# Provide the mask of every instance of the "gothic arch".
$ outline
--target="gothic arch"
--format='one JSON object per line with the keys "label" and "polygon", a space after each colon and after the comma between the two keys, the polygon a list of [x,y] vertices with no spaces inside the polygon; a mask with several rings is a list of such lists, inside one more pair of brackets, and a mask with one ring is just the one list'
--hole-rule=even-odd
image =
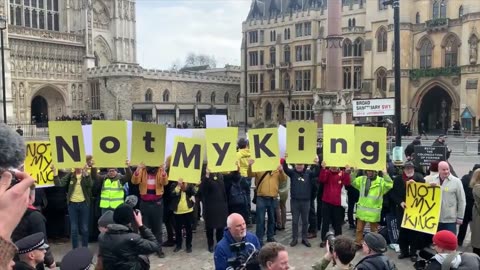
{"label": "gothic arch", "polygon": [[458,48],[459,47],[461,46],[461,40],[456,33],[452,32],[448,32],[443,38],[441,43],[441,47],[444,48],[447,44],[447,43],[451,38],[455,39],[455,42]]}
{"label": "gothic arch", "polygon": [[450,96],[452,100],[452,104],[454,109],[458,110],[460,106],[460,99],[459,94],[455,92],[454,88],[447,83],[441,80],[437,79],[433,79],[427,82],[417,90],[410,103],[414,106],[418,103],[421,102],[423,97],[428,91],[437,86],[440,87],[447,92]]}
{"label": "gothic arch", "polygon": [[[66,92],[57,86],[50,84],[44,84],[32,89],[31,94],[29,98],[29,107],[31,116],[35,115],[37,120],[39,119],[39,115],[42,113],[47,116],[49,120],[53,120],[60,116],[69,114],[72,111],[67,109],[68,99]],[[36,101],[40,99],[46,103],[40,108],[37,107],[38,103]]]}
{"label": "gothic arch", "polygon": [[111,20],[111,14],[109,6],[104,3],[103,1],[99,0],[95,0],[92,5],[93,16],[93,20],[94,28],[107,29],[109,29]]}
{"label": "gothic arch", "polygon": [[431,35],[426,34],[420,38],[415,47],[418,51],[421,49],[424,42],[428,41],[430,42],[432,46],[432,51],[435,47],[435,45],[431,37],[429,36]]}
{"label": "gothic arch", "polygon": [[96,56],[98,64],[98,66],[107,66],[111,64],[113,59],[112,56],[112,51],[108,43],[105,38],[101,35],[99,35],[95,37],[94,42],[94,53]]}

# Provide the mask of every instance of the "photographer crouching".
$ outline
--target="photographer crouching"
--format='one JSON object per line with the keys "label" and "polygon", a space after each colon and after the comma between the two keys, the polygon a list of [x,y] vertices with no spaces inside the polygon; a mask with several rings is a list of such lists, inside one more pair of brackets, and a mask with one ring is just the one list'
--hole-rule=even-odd
{"label": "photographer crouching", "polygon": [[313,270],[326,270],[331,261],[333,261],[333,267],[329,269],[338,270],[342,270],[346,269],[350,270],[355,269],[351,263],[355,256],[356,252],[356,246],[355,242],[351,239],[345,236],[338,236],[336,239],[332,232],[328,232],[326,236],[326,252],[321,262],[314,265],[312,267]]}
{"label": "photographer crouching", "polygon": [[227,227],[224,232],[224,236],[221,241],[217,245],[214,254],[215,270],[235,269],[233,270],[242,269],[260,269],[260,268],[256,259],[260,245],[258,238],[254,234],[247,232],[245,220],[240,214],[234,213],[227,217]]}

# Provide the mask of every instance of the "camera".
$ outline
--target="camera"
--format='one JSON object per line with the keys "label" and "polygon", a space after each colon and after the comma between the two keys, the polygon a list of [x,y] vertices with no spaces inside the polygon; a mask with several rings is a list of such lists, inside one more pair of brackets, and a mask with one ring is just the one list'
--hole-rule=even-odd
{"label": "camera", "polygon": [[419,256],[423,259],[416,260],[418,261],[414,263],[414,268],[417,270],[421,270],[426,269],[426,268],[428,265],[430,260],[434,257],[436,253],[435,250],[434,250],[430,248],[425,248],[419,252]]}
{"label": "camera", "polygon": [[[258,252],[252,244],[251,244],[244,241],[230,244],[230,251],[236,254],[236,256],[228,259],[227,264],[228,262],[228,270],[260,270],[260,266],[257,259]],[[246,246],[251,245],[254,247],[252,251],[248,253]]]}
{"label": "camera", "polygon": [[335,237],[334,233],[329,231],[326,235],[325,237],[329,244],[329,251],[332,255],[333,254],[335,241]]}

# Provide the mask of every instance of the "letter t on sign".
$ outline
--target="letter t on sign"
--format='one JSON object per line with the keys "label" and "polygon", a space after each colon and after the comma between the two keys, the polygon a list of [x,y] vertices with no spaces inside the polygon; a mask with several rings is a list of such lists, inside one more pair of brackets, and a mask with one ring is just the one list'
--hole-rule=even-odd
{"label": "letter t on sign", "polygon": [[152,137],[152,133],[153,132],[147,131],[144,136],[143,139],[145,142],[145,150],[148,152],[154,152],[154,148],[152,146],[152,142],[156,141],[154,137]]}

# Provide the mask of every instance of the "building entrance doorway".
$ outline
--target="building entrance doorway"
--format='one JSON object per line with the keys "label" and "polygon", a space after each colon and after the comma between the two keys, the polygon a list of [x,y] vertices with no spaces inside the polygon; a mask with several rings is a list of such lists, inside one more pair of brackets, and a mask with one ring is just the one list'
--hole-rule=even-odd
{"label": "building entrance doorway", "polygon": [[418,114],[418,126],[419,130],[427,133],[434,134],[444,134],[449,128],[451,122],[452,112],[452,99],[448,93],[441,87],[435,86],[426,93],[422,99],[420,108]]}
{"label": "building entrance doorway", "polygon": [[48,103],[46,99],[42,96],[37,96],[32,100],[31,107],[31,117],[32,123],[36,123],[38,125],[46,124],[48,121]]}

